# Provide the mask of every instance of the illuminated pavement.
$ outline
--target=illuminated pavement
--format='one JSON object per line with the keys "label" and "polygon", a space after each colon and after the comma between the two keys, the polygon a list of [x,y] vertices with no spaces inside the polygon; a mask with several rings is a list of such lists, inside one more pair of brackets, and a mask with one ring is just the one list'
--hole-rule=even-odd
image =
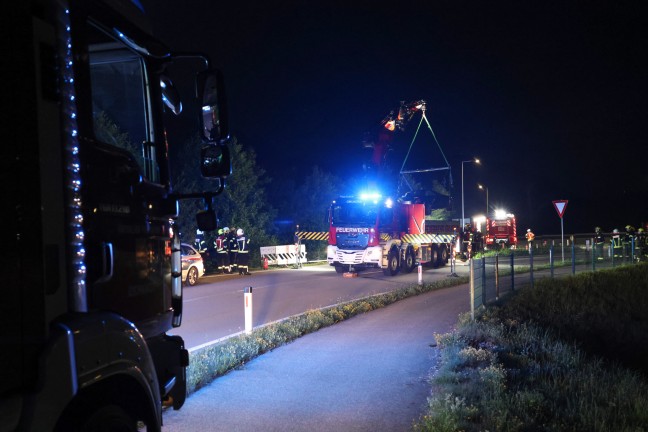
{"label": "illuminated pavement", "polygon": [[456,321],[458,314],[469,310],[468,284],[413,297],[321,330],[261,356],[192,395],[180,412],[168,410],[164,414],[165,431],[407,431],[423,411],[430,388],[427,378],[437,359],[434,334],[449,331]]}

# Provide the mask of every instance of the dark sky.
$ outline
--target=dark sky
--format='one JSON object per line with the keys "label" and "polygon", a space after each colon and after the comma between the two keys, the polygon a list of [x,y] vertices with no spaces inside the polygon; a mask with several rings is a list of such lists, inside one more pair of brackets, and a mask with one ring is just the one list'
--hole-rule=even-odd
{"label": "dark sky", "polygon": [[[560,222],[551,200],[569,199],[564,221],[566,232],[591,232],[597,224],[607,231],[648,221],[648,152],[647,148],[648,102],[648,16],[640,1],[477,2],[473,1],[316,1],[236,2],[155,0],[143,2],[154,21],[154,31],[175,51],[206,51],[227,79],[231,130],[245,146],[256,149],[259,164],[274,178],[306,175],[314,164],[345,179],[361,173],[363,132],[374,131],[379,121],[402,100],[425,99],[428,103],[427,115],[451,165],[455,184],[455,204],[461,205],[461,161],[477,156],[483,160],[483,166],[463,165],[466,216],[485,210],[485,194],[477,189],[478,181],[489,187],[489,207],[503,206],[518,216],[519,228],[532,227],[537,234],[560,233]],[[427,135],[414,145],[413,156],[421,161],[439,152]],[[406,131],[397,135],[396,144],[401,152],[408,146],[419,120],[415,118]],[[397,169],[403,160],[394,158]]]}

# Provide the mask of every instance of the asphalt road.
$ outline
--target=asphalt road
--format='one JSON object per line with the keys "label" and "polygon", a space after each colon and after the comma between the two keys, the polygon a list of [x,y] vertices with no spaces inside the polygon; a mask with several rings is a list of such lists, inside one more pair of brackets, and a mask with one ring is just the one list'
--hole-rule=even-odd
{"label": "asphalt road", "polygon": [[381,309],[364,314],[306,336],[257,358],[193,394],[180,411],[166,410],[164,417],[164,432],[189,431],[406,431],[421,414],[430,390],[427,379],[438,358],[434,334],[450,331],[457,319],[457,315],[469,309],[468,284],[409,298]]}
{"label": "asphalt road", "polygon": [[[368,270],[361,272],[357,278],[344,278],[331,267],[324,265],[306,266],[301,269],[277,269],[266,271],[254,271],[252,276],[227,275],[207,276],[200,279],[197,285],[184,288],[183,317],[182,326],[174,331],[183,337],[188,348],[193,348],[230,335],[243,331],[245,326],[244,313],[244,288],[250,285],[253,289],[253,324],[256,326],[278,320],[310,310],[324,307],[374,294],[391,291],[416,282],[419,274],[415,271],[409,274],[399,274],[395,276],[384,276],[381,270]],[[423,268],[423,280],[427,282],[447,278],[450,273],[450,266],[435,269]],[[457,274],[468,275],[468,264],[461,263],[456,269]]]}

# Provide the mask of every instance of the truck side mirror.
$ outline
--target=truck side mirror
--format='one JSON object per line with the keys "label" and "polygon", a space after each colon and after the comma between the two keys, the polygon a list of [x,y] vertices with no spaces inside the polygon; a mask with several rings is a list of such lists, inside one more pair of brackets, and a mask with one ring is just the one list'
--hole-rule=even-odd
{"label": "truck side mirror", "polygon": [[198,100],[201,105],[201,111],[199,116],[200,132],[203,142],[213,144],[224,144],[229,138],[229,133],[227,113],[227,107],[222,72],[215,70],[208,70],[198,74],[196,78],[196,92]]}
{"label": "truck side mirror", "polygon": [[209,144],[202,147],[201,152],[200,170],[202,176],[208,178],[220,178],[223,183],[223,179],[230,175],[232,171],[231,158],[229,147],[223,145]]}

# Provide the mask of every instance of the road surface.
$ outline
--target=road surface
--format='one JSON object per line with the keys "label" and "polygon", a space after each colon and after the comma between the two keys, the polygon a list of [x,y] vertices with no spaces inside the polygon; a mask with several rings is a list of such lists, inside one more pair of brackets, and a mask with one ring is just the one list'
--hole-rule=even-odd
{"label": "road surface", "polygon": [[[399,274],[395,276],[384,276],[381,270],[368,270],[360,273],[358,278],[344,278],[331,267],[325,264],[305,267],[301,269],[279,269],[268,271],[255,271],[252,276],[225,275],[209,276],[200,279],[197,285],[184,288],[183,317],[182,326],[174,332],[183,337],[188,348],[193,348],[244,330],[244,288],[250,285],[253,289],[253,320],[254,326],[275,321],[307,311],[374,294],[390,291],[417,282],[418,275],[416,271],[409,274]],[[426,282],[447,278],[450,274],[450,267],[442,267],[437,269],[424,268],[422,279]],[[456,265],[456,272],[461,275],[468,275],[468,264]]]}
{"label": "road surface", "polygon": [[289,344],[257,358],[193,394],[180,411],[167,410],[164,415],[164,432],[197,431],[407,431],[422,412],[430,389],[427,378],[438,357],[434,334],[450,331],[459,314],[469,309],[468,285],[462,285],[406,299],[379,310],[369,312],[303,337]]}

